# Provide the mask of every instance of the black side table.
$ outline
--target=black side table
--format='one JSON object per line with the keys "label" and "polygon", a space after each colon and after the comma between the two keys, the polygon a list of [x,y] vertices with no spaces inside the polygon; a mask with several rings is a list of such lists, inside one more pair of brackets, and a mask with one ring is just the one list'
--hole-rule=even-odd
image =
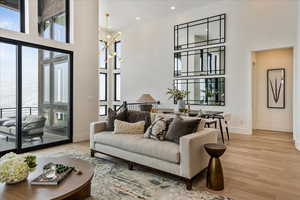
{"label": "black side table", "polygon": [[207,152],[211,157],[209,161],[207,175],[207,186],[209,189],[216,190],[223,190],[224,188],[224,182],[223,171],[220,159],[218,158],[221,156],[222,156],[226,149],[226,146],[222,144],[208,143],[210,144],[205,144],[204,146]]}

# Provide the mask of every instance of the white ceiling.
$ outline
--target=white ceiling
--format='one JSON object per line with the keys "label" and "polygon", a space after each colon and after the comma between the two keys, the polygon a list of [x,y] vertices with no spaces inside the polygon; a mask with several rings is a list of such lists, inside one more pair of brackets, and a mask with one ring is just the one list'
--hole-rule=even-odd
{"label": "white ceiling", "polygon": [[[110,13],[109,24],[113,30],[121,30],[137,22],[136,17],[140,17],[141,19],[139,23],[146,21],[153,20],[171,15],[175,15],[179,13],[184,12],[189,9],[206,5],[206,4],[218,1],[220,0],[99,0],[100,4],[100,26],[105,28],[105,13]],[[169,8],[174,5],[176,8],[174,11]]]}

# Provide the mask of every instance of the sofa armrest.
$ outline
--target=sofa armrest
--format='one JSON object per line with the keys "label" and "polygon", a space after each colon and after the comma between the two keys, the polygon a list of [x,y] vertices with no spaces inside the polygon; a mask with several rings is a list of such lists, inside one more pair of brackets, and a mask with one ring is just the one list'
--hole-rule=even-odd
{"label": "sofa armrest", "polygon": [[207,167],[209,159],[209,155],[206,152],[204,148],[204,144],[209,143],[217,143],[217,138],[218,132],[214,129],[207,128],[202,131],[184,136],[180,138],[180,175],[186,178],[190,179]]}
{"label": "sofa armrest", "polygon": [[99,121],[97,122],[92,122],[90,125],[90,148],[93,149],[94,147],[94,136],[97,132],[98,133],[102,132],[106,130],[107,122],[105,121]]}

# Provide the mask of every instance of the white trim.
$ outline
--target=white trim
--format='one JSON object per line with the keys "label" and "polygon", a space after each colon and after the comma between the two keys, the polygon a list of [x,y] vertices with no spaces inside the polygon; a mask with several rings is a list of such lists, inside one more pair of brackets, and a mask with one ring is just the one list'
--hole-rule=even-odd
{"label": "white trim", "polygon": [[252,135],[252,131],[250,129],[239,127],[230,127],[230,128],[229,132],[232,133],[234,133],[246,135]]}
{"label": "white trim", "polygon": [[73,135],[73,143],[87,141],[89,141],[90,137],[90,133],[88,132],[80,132],[80,134]]}
{"label": "white trim", "polygon": [[298,151],[300,151],[300,141],[295,141],[295,146]]}

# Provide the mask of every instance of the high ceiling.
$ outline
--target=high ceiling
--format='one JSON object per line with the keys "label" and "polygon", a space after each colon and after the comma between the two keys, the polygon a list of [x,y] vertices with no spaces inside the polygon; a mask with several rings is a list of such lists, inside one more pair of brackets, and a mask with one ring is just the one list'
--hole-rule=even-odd
{"label": "high ceiling", "polygon": [[[100,0],[100,26],[105,28],[105,13],[110,13],[110,25],[113,30],[119,30],[124,28],[137,22],[136,18],[138,17],[140,18],[139,23],[164,17],[171,15],[175,15],[182,12],[192,8],[203,6],[209,3],[215,2],[221,0]],[[171,6],[175,6],[175,10],[171,10]]]}

